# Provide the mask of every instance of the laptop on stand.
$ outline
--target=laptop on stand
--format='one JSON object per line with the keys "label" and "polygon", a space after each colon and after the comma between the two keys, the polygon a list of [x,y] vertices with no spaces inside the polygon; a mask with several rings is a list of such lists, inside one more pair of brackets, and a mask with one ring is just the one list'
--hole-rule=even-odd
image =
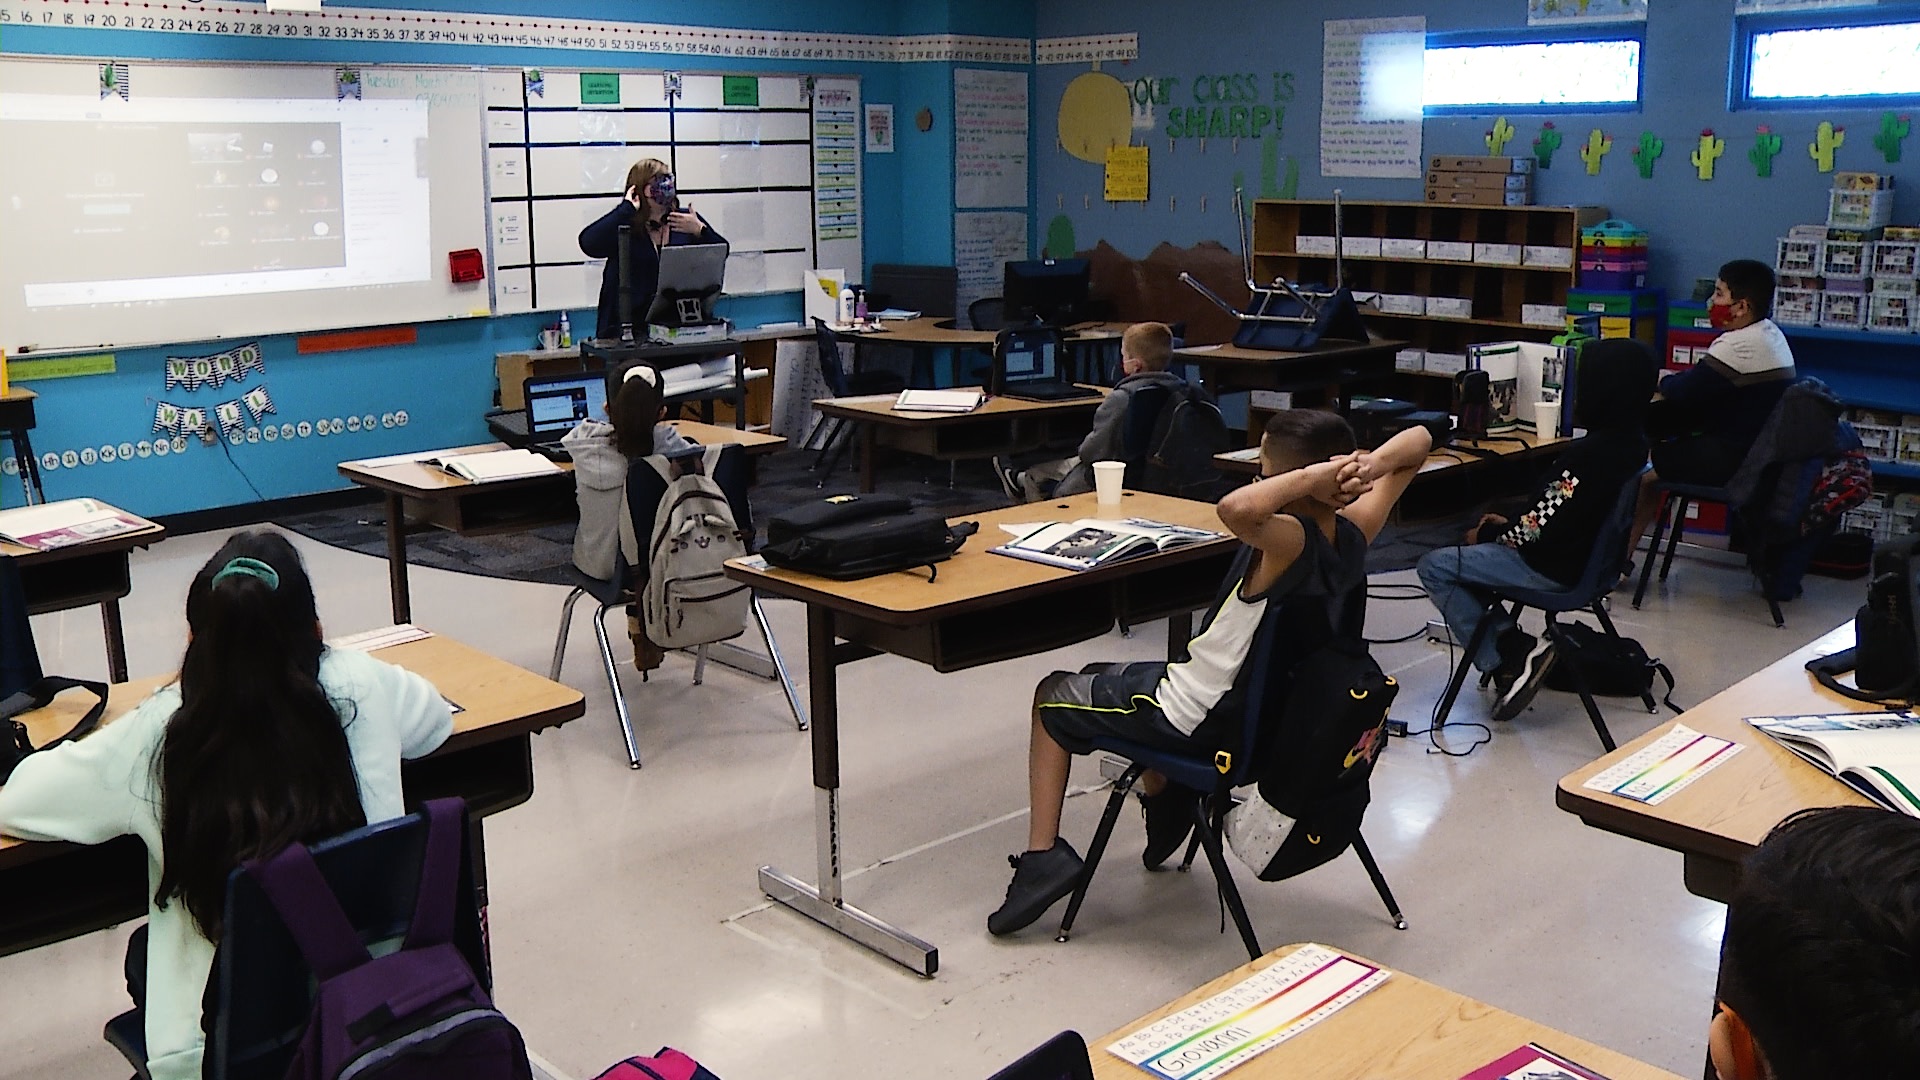
{"label": "laptop on stand", "polygon": [[1059,375],[1059,361],[1064,348],[1064,341],[1060,331],[1054,327],[1035,326],[1031,327],[1012,327],[1002,330],[996,338],[992,372],[993,392],[1001,396],[1034,401],[1057,401],[1096,397],[1100,392],[1069,383]]}

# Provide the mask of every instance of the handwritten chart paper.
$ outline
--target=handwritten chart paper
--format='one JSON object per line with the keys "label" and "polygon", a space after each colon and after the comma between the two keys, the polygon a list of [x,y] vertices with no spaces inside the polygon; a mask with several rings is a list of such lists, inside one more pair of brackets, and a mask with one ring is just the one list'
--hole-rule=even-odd
{"label": "handwritten chart paper", "polygon": [[1583,787],[1656,806],[1742,750],[1741,744],[1703,734],[1677,723],[1673,729],[1644,748],[1586,781]]}
{"label": "handwritten chart paper", "polygon": [[954,125],[957,208],[1022,207],[1028,206],[1029,88],[1026,72],[966,69],[954,71]]}
{"label": "handwritten chart paper", "polygon": [[1423,177],[1422,138],[1425,19],[1421,17],[1351,20],[1327,20],[1324,25],[1321,125],[1321,173],[1329,177]]}
{"label": "handwritten chart paper", "polygon": [[1001,295],[1004,276],[1004,265],[1007,261],[1025,259],[1027,255],[1027,215],[1022,212],[973,212],[956,214],[954,224],[955,263],[957,282],[956,311],[964,313],[975,299]]}
{"label": "handwritten chart paper", "polygon": [[1165,1080],[1209,1080],[1305,1030],[1388,979],[1388,971],[1318,945],[1307,945],[1231,988],[1195,1006],[1166,1017],[1108,1046],[1108,1051]]}

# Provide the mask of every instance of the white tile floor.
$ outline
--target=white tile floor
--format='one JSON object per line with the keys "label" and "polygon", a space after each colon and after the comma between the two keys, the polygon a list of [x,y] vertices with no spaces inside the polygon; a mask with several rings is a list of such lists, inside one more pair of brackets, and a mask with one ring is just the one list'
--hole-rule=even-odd
{"label": "white tile floor", "polygon": [[[1147,875],[1137,864],[1139,828],[1125,819],[1070,944],[1055,944],[1048,919],[1011,941],[983,931],[1010,875],[1004,857],[1024,843],[1026,701],[1042,673],[1098,659],[1149,658],[1165,640],[1159,626],[1020,661],[948,676],[887,656],[842,670],[845,844],[850,900],[940,946],[941,974],[925,981],[763,899],[753,871],[768,862],[811,875],[812,811],[807,737],[794,732],[777,686],[717,667],[702,687],[689,686],[690,662],[675,656],[647,685],[625,672],[647,768],[629,772],[583,613],[563,677],[588,693],[587,717],[535,739],[537,790],[532,802],[490,820],[491,922],[500,1002],[557,1078],[589,1078],[617,1059],[672,1043],[699,1056],[722,1077],[982,1077],[1061,1027],[1097,1036],[1242,961],[1238,939],[1220,935],[1209,873]],[[1289,883],[1242,885],[1265,945],[1318,939],[1365,955],[1687,1075],[1699,1075],[1722,909],[1684,892],[1679,856],[1585,828],[1552,805],[1556,780],[1600,752],[1577,698],[1545,691],[1532,710],[1466,759],[1425,753],[1423,742],[1395,742],[1377,774],[1368,836],[1412,924],[1395,932],[1351,856]],[[1682,704],[1696,702],[1849,618],[1864,588],[1814,577],[1777,631],[1739,570],[1688,560],[1676,565],[1672,587],[1637,613],[1619,603],[1618,624],[1675,667]],[[122,927],[0,961],[0,1077],[124,1077],[126,1070],[99,1038],[101,1022],[121,1008]],[[546,669],[562,590],[413,568],[415,620],[534,670]],[[133,675],[160,674],[178,662],[185,583],[222,537],[174,537],[138,558],[126,622]],[[371,628],[389,617],[384,562],[296,539],[310,562],[329,634]],[[1403,687],[1394,713],[1421,726],[1448,673],[1447,650],[1418,641],[1375,650]],[[105,671],[94,612],[36,618],[35,634],[48,671],[98,677]],[[1374,602],[1369,630],[1383,639],[1420,627],[1431,613],[1425,602]],[[1066,834],[1084,848],[1105,797],[1092,791],[1069,800]],[[768,608],[791,659],[804,670],[801,611],[777,601]],[[1621,740],[1659,723],[1627,701],[1607,710]],[[1486,704],[1469,691],[1455,717],[1479,719]],[[1089,763],[1075,782],[1099,782]]]}

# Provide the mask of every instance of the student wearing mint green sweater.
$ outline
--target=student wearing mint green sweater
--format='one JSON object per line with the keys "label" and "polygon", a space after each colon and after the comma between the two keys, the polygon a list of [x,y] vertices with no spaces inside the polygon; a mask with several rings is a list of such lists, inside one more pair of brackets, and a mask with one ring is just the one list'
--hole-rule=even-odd
{"label": "student wearing mint green sweater", "polygon": [[188,643],[178,680],[82,740],[27,757],[0,790],[0,833],[28,839],[98,844],[126,834],[140,837],[148,852],[149,921],[129,942],[128,983],[144,1013],[149,1069],[154,1080],[188,1080],[202,1076],[204,998],[215,944],[221,934],[225,882],[233,867],[296,842],[313,842],[404,813],[399,763],[432,752],[451,734],[450,707],[427,680],[358,652],[328,649],[323,642],[311,583],[295,549],[277,533],[251,532],[234,535],[197,574],[187,593]]}

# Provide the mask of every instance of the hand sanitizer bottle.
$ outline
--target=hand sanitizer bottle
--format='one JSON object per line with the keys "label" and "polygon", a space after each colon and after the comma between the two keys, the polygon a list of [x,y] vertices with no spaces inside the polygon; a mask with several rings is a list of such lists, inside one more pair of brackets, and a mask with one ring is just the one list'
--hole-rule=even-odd
{"label": "hand sanitizer bottle", "polygon": [[568,314],[563,311],[560,317],[559,326],[559,343],[561,349],[572,348],[572,341],[570,325]]}
{"label": "hand sanitizer bottle", "polygon": [[863,323],[868,322],[869,312],[867,295],[863,286],[854,286],[855,294],[855,321]]}
{"label": "hand sanitizer bottle", "polygon": [[842,289],[838,301],[838,321],[842,324],[850,324],[854,318],[854,293],[851,287],[847,286]]}

